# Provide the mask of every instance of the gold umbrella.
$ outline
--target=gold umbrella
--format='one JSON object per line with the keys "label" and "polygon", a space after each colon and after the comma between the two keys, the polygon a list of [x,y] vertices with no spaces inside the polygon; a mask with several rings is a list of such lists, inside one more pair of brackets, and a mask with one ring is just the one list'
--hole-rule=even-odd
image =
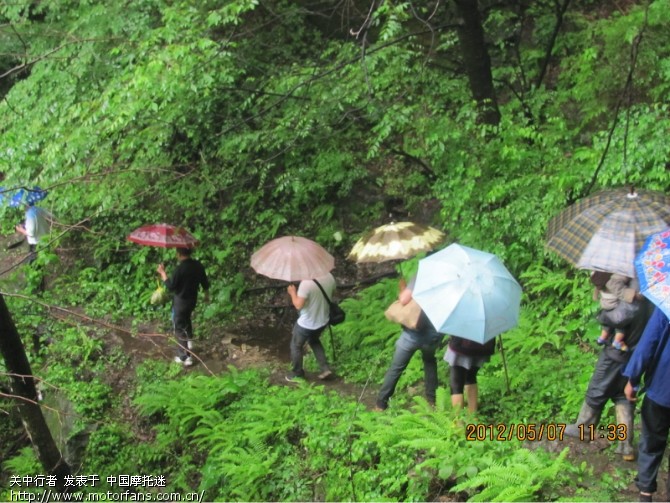
{"label": "gold umbrella", "polygon": [[431,250],[445,239],[445,234],[435,228],[410,222],[399,222],[384,225],[376,228],[360,238],[351,251],[347,258],[358,263],[377,263],[397,259],[405,259],[422,252]]}

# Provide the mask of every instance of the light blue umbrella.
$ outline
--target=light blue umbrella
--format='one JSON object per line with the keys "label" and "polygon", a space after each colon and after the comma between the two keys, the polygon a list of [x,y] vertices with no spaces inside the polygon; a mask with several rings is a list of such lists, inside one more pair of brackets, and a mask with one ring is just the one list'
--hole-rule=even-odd
{"label": "light blue umbrella", "polygon": [[415,286],[413,290],[413,297],[439,332],[454,335],[480,343],[484,343],[518,324],[521,295],[521,287],[499,259],[492,254],[460,245],[455,243],[438,252],[419,261],[418,271]]}

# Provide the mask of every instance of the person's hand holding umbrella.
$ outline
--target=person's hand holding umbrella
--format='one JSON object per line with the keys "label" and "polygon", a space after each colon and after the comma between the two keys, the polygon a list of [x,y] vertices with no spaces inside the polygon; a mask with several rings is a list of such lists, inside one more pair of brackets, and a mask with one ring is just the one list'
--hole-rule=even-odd
{"label": "person's hand holding umbrella", "polygon": [[157,267],[157,272],[161,277],[162,280],[165,281],[167,280],[167,274],[164,267],[164,264],[160,263]]}
{"label": "person's hand holding umbrella", "polygon": [[287,291],[292,301],[294,307],[299,310],[304,306],[305,300],[297,295],[297,287],[293,284],[288,284]]}

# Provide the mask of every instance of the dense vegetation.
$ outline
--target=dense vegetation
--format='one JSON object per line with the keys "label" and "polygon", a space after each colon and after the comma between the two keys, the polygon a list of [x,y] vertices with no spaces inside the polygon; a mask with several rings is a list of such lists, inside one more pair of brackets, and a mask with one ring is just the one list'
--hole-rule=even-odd
{"label": "dense vegetation", "polygon": [[[603,187],[635,186],[667,192],[670,68],[670,1],[478,1],[490,66],[491,94],[480,95],[486,72],[474,76],[463,13],[478,2],[332,2],[312,0],[139,0],[119,2],[17,0],[0,5],[0,133],[0,167],[6,188],[38,184],[51,192],[44,204],[60,221],[38,259],[39,268],[5,271],[0,284],[23,340],[39,339],[50,344],[29,349],[34,372],[75,404],[76,431],[89,437],[79,474],[165,474],[169,491],[205,491],[207,500],[423,500],[447,493],[484,500],[616,499],[631,474],[615,479],[540,449],[530,451],[517,442],[466,442],[442,388],[435,411],[408,389],[421,379],[420,362],[411,362],[388,414],[374,415],[349,396],[339,396],[320,387],[270,387],[267,369],[231,370],[217,377],[182,372],[165,361],[148,360],[137,366],[108,343],[110,324],[139,324],[166,317],[143,301],[155,286],[154,263],[172,256],[125,242],[128,232],[142,224],[163,221],[184,225],[203,241],[198,253],[214,280],[212,301],[199,316],[202,336],[220,337],[220,328],[256,307],[260,296],[244,293],[259,282],[248,266],[250,254],[268,239],[287,234],[308,235],[342,258],[362,232],[392,218],[417,220],[444,229],[450,240],[498,254],[525,287],[520,327],[504,335],[511,393],[499,353],[482,373],[482,423],[562,423],[574,419],[595,359],[593,305],[585,276],[544,251],[543,237],[548,219],[568,204]],[[380,383],[398,331],[381,314],[395,294],[395,283],[385,279],[345,300],[349,320],[335,330],[339,344],[338,373],[349,382]],[[16,412],[0,376],[0,412],[13,420],[0,423],[0,454],[15,446]],[[2,460],[4,488],[10,475],[43,473],[29,447]],[[20,215],[3,206],[2,230],[9,235]],[[35,295],[42,271],[50,276],[47,291]]]}

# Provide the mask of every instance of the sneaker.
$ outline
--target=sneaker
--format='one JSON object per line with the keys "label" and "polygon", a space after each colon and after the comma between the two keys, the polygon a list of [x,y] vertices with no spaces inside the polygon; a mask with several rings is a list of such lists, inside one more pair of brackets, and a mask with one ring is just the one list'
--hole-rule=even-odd
{"label": "sneaker", "polygon": [[187,366],[191,366],[193,365],[193,361],[191,357],[187,357],[186,359],[182,359],[178,356],[177,355],[174,359],[175,362],[181,364],[186,367]]}
{"label": "sneaker", "polygon": [[187,343],[187,348],[188,350],[192,350],[194,349],[194,345],[192,340],[188,340]]}
{"label": "sneaker", "polygon": [[377,412],[384,412],[385,410],[386,409],[378,405],[375,405],[372,409],[372,411]]}
{"label": "sneaker", "polygon": [[325,380],[331,377],[333,374],[331,370],[326,370],[324,371],[318,375],[318,379],[323,380]]}
{"label": "sneaker", "polygon": [[640,492],[639,499],[640,502],[652,502],[652,494]]}
{"label": "sneaker", "polygon": [[305,381],[305,377],[300,375],[293,374],[289,374],[285,376],[285,380],[288,382],[295,383],[303,382]]}
{"label": "sneaker", "polygon": [[608,340],[602,337],[598,337],[597,341],[596,341],[598,345],[605,345],[607,341]]}
{"label": "sneaker", "polygon": [[623,352],[627,352],[629,348],[628,347],[625,343],[617,341],[614,341],[612,344],[613,347],[618,350]]}

